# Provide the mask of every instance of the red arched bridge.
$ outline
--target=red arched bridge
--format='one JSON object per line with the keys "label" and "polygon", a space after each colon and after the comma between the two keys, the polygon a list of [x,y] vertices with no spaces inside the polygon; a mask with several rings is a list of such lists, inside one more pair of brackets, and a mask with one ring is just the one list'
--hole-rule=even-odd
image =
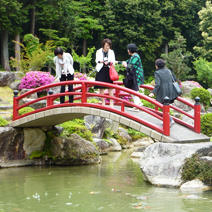
{"label": "red arched bridge", "polygon": [[[19,96],[14,91],[13,122],[9,123],[11,127],[31,127],[52,126],[77,118],[90,114],[107,118],[118,122],[135,129],[151,137],[163,142],[186,142],[209,141],[208,137],[200,133],[200,114],[201,106],[197,97],[195,106],[194,105],[178,96],[178,100],[194,109],[194,116],[178,108],[167,103],[163,105],[155,100],[143,94],[124,87],[122,82],[115,82],[111,84],[93,81],[82,81],[68,81],[55,83],[37,88],[30,91]],[[69,92],[54,94],[49,91],[49,95],[28,102],[20,106],[19,104],[20,100],[34,93],[40,92],[44,90],[63,85],[69,85],[71,84],[75,85],[74,92]],[[172,117],[176,123],[170,129],[170,108],[171,108],[187,116],[194,121],[194,126],[175,117]],[[155,105],[155,109],[137,105],[124,99],[123,96],[129,96],[134,95]],[[46,100],[46,107],[40,108],[23,115],[19,115],[19,110],[32,104],[42,100]],[[99,85],[114,89],[115,93],[113,97],[106,93],[103,95],[96,93],[89,92],[89,88],[95,85]],[[99,103],[89,103],[88,98],[102,98],[113,99],[114,103],[114,107],[104,106]],[[66,102],[62,104],[55,104],[55,100],[61,96],[67,96],[69,95],[74,95],[74,102],[72,103]],[[126,110],[126,107],[135,107],[139,109],[139,112],[130,111]],[[141,87],[145,89],[152,90],[153,86],[142,85]],[[162,126],[161,122],[165,123]]]}

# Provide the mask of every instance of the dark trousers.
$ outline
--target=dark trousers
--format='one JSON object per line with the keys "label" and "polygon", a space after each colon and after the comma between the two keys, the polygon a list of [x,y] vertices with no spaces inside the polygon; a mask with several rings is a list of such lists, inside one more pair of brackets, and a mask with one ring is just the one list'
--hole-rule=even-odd
{"label": "dark trousers", "polygon": [[[61,75],[60,82],[69,80],[73,80],[74,78],[74,73],[73,75],[69,74],[68,73],[66,77],[66,75]],[[73,92],[73,83],[72,85],[68,85],[68,90],[69,92]],[[61,96],[60,99],[60,103],[64,103],[65,101],[65,96]],[[69,103],[73,103],[73,95],[69,95]],[[60,92],[63,93],[65,92],[65,85],[63,85],[62,87],[61,85],[61,89]]]}

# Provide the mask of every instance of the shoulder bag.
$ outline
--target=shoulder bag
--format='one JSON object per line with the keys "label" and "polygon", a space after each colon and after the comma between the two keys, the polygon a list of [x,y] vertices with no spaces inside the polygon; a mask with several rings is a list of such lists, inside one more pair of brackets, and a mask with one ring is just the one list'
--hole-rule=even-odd
{"label": "shoulder bag", "polygon": [[110,63],[109,74],[111,80],[113,81],[117,81],[119,78],[119,76],[113,65],[113,63]]}
{"label": "shoulder bag", "polygon": [[175,81],[172,74],[170,70],[169,71],[172,78],[173,84],[173,85],[175,89],[177,94],[178,94],[178,96],[182,94],[182,91],[177,81]]}

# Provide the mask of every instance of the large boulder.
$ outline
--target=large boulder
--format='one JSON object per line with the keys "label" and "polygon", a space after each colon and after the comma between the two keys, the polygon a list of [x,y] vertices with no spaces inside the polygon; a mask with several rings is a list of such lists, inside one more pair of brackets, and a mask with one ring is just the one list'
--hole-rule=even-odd
{"label": "large boulder", "polygon": [[109,145],[105,140],[101,139],[96,139],[94,138],[93,140],[96,144],[98,146],[98,150],[100,153],[101,154],[107,154],[108,153],[110,149]]}
{"label": "large boulder", "polygon": [[110,131],[114,133],[116,133],[117,132],[119,127],[119,123],[115,121],[109,119],[105,119],[104,125],[105,129],[105,130]]}
{"label": "large boulder", "polygon": [[109,143],[110,149],[110,151],[121,151],[122,149],[121,145],[117,142],[117,140],[113,138],[109,138],[109,139],[111,143]]}
{"label": "large boulder", "polygon": [[[33,94],[27,96],[24,98],[33,99],[37,99],[37,93],[33,93]],[[19,95],[21,95],[27,92],[33,90],[31,89],[23,89],[21,90]]]}
{"label": "large boulder", "polygon": [[99,157],[99,153],[95,146],[90,142],[83,139],[78,135],[76,134],[72,134],[70,138],[62,137],[58,137],[54,138],[51,142],[51,151],[52,155],[55,159],[55,164],[58,165],[75,165],[90,164],[99,163],[100,159]]}
{"label": "large boulder", "polygon": [[190,94],[191,90],[194,88],[199,87],[195,82],[191,81],[183,81],[182,84],[182,88],[183,94]]}
{"label": "large boulder", "polygon": [[[36,110],[37,109],[43,108],[46,107],[47,101],[46,100],[42,100],[37,102],[36,102],[29,105],[29,107],[31,107]],[[28,103],[34,100],[35,99],[24,98],[20,100],[19,103],[20,106],[26,103]]]}
{"label": "large boulder", "polygon": [[[172,105],[180,109],[182,109],[182,110],[187,112],[192,110],[192,108],[185,104],[177,100],[176,99]],[[193,104],[193,105],[195,104],[195,100],[190,98],[184,98],[185,100]],[[204,113],[205,111],[204,105],[201,103],[201,112]]]}
{"label": "large boulder", "polygon": [[97,116],[91,115],[89,115],[84,117],[85,122],[85,126],[89,129],[90,128],[93,134],[93,138],[97,138],[102,139],[103,137],[103,136],[105,129],[105,118],[104,118]]}
{"label": "large boulder", "polygon": [[189,192],[187,191],[193,192],[202,191],[209,190],[212,188],[204,184],[201,180],[197,179],[195,180],[189,181],[181,185],[180,190],[184,192]]}
{"label": "large boulder", "polygon": [[24,128],[24,140],[23,149],[25,150],[26,156],[30,156],[30,154],[34,151],[42,151],[43,149],[46,137],[46,135],[41,129],[37,128]]}
{"label": "large boulder", "polygon": [[12,72],[4,71],[0,71],[0,86],[6,86],[11,84],[15,79],[15,74]]}
{"label": "large boulder", "polygon": [[9,87],[13,90],[19,90],[20,81],[15,81],[11,83]]}
{"label": "large boulder", "polygon": [[119,127],[117,132],[119,136],[121,136],[123,140],[127,141],[125,142],[127,143],[132,142],[132,139],[129,134],[124,128],[120,127]]}
{"label": "large boulder", "polygon": [[20,160],[25,158],[25,152],[23,149],[24,138],[23,131],[20,129],[15,129],[11,127],[0,127],[0,168],[2,164],[9,160]]}
{"label": "large boulder", "polygon": [[212,142],[205,142],[203,143],[185,144],[155,143],[145,149],[142,153],[139,161],[141,170],[144,176],[144,180],[148,181],[154,185],[159,186],[171,186],[178,187],[182,184],[181,175],[182,168],[185,162],[185,158],[190,158],[193,154],[197,154],[201,157],[206,156],[211,156],[212,152]]}

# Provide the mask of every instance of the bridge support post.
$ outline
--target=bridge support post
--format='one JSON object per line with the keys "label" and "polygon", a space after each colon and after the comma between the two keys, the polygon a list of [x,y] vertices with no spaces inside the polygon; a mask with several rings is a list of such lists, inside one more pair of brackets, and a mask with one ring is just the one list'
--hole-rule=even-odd
{"label": "bridge support post", "polygon": [[[53,105],[53,102],[50,96],[48,99],[47,97],[47,106]],[[53,91],[51,90],[50,89],[48,93],[49,95],[49,96],[53,94]]]}
{"label": "bridge support post", "polygon": [[198,133],[201,133],[201,119],[200,114],[201,110],[200,99],[201,98],[197,97],[195,99],[196,104],[195,102],[194,109],[194,131]]}
{"label": "bridge support post", "polygon": [[16,90],[12,93],[14,93],[13,102],[13,120],[14,122],[17,118],[19,114],[18,113],[17,107],[19,106],[19,102],[15,99],[18,97],[18,91]]}
{"label": "bridge support post", "polygon": [[170,115],[169,113],[170,109],[169,102],[169,98],[167,97],[164,98],[163,111],[163,125],[164,135],[169,136],[170,134]]}
{"label": "bridge support post", "polygon": [[87,87],[85,83],[83,81],[82,84],[82,100],[81,98],[82,103],[87,103],[87,94],[86,96],[87,91]]}

